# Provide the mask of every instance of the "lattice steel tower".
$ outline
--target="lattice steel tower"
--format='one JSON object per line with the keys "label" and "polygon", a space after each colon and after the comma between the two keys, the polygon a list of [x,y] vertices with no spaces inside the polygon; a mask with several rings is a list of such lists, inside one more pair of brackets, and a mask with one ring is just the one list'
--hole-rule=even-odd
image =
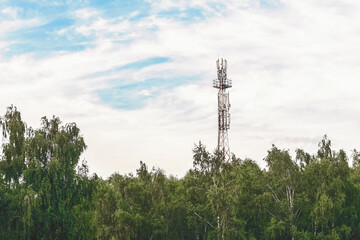
{"label": "lattice steel tower", "polygon": [[221,152],[223,157],[223,161],[230,161],[231,156],[230,152],[228,134],[228,130],[230,127],[230,117],[229,108],[230,110],[229,94],[225,89],[232,87],[232,81],[229,79],[227,79],[227,61],[224,59],[219,59],[216,61],[217,67],[217,79],[213,80],[213,87],[219,89],[218,94],[218,145],[217,149]]}

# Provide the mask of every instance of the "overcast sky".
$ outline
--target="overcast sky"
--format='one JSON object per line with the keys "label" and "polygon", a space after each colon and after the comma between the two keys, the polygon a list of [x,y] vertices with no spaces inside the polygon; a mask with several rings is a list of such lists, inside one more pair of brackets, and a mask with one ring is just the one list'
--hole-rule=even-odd
{"label": "overcast sky", "polygon": [[243,0],[214,1],[200,0],[131,0],[66,1],[44,0],[0,0],[0,109],[2,115],[11,104],[17,106],[28,125],[39,128],[41,116],[58,116],[64,123],[76,121],[89,147],[81,158],[87,160],[91,171],[105,178],[116,172],[123,173],[134,172],[141,160],[151,167],[160,167],[168,174],[182,177],[192,165],[192,147],[200,140],[212,151],[217,145],[217,90],[212,87],[212,80],[216,78],[216,59],[222,57],[228,59],[228,77],[234,82],[230,92],[231,110],[230,149],[237,157],[253,159],[265,168],[263,159],[273,144],[294,154],[295,148],[302,148],[311,153],[316,153],[318,143],[324,134],[329,135],[335,149],[343,148],[351,156],[351,149],[359,149],[360,117],[360,1],[356,0]]}

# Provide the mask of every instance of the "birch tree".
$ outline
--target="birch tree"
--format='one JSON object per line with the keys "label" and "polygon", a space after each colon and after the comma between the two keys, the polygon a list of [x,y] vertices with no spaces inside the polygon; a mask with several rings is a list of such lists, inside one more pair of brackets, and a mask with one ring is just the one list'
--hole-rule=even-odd
{"label": "birch tree", "polygon": [[268,188],[268,189],[271,194],[275,204],[275,209],[276,211],[269,209],[268,212],[273,218],[274,220],[285,222],[287,231],[283,234],[291,236],[294,240],[293,232],[296,228],[296,222],[302,211],[296,203],[296,196],[300,179],[300,174],[299,167],[286,150],[280,150],[273,145],[265,160],[269,169],[264,183]]}

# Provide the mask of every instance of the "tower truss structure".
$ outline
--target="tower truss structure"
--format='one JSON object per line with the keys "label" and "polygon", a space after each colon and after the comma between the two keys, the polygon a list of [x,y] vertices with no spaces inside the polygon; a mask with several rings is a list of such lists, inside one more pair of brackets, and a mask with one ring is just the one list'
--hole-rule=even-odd
{"label": "tower truss structure", "polygon": [[226,89],[232,87],[232,81],[227,78],[227,61],[224,59],[219,59],[216,61],[217,69],[217,79],[213,80],[213,87],[218,89],[218,143],[217,150],[222,153],[223,161],[230,161],[231,157],[229,143],[228,135],[228,131],[230,127],[230,117],[229,108],[230,110],[229,94]]}

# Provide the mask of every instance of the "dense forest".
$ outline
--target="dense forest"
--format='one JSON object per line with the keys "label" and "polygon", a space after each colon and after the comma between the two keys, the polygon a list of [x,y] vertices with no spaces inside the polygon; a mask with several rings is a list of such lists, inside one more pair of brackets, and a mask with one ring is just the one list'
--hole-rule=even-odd
{"label": "dense forest", "polygon": [[94,175],[89,177],[87,163],[78,161],[82,153],[87,147],[78,127],[75,123],[63,124],[57,116],[50,119],[42,117],[40,129],[34,129],[26,125],[17,109],[11,105],[0,119],[2,138],[0,170],[0,239],[179,239],[360,239],[360,154],[355,149],[351,154],[353,165],[349,167],[349,158],[343,150],[335,151],[331,149],[331,142],[326,136],[319,142],[317,154],[311,155],[298,148],[295,157],[290,156],[289,151],[272,146],[265,158],[267,169],[262,169],[251,159],[238,159],[234,154],[231,161],[223,163],[221,154],[217,152],[211,153],[200,143],[193,148],[193,166],[181,180],[164,174],[161,169],[149,168],[142,161],[135,174],[121,175],[115,172],[107,181]]}

